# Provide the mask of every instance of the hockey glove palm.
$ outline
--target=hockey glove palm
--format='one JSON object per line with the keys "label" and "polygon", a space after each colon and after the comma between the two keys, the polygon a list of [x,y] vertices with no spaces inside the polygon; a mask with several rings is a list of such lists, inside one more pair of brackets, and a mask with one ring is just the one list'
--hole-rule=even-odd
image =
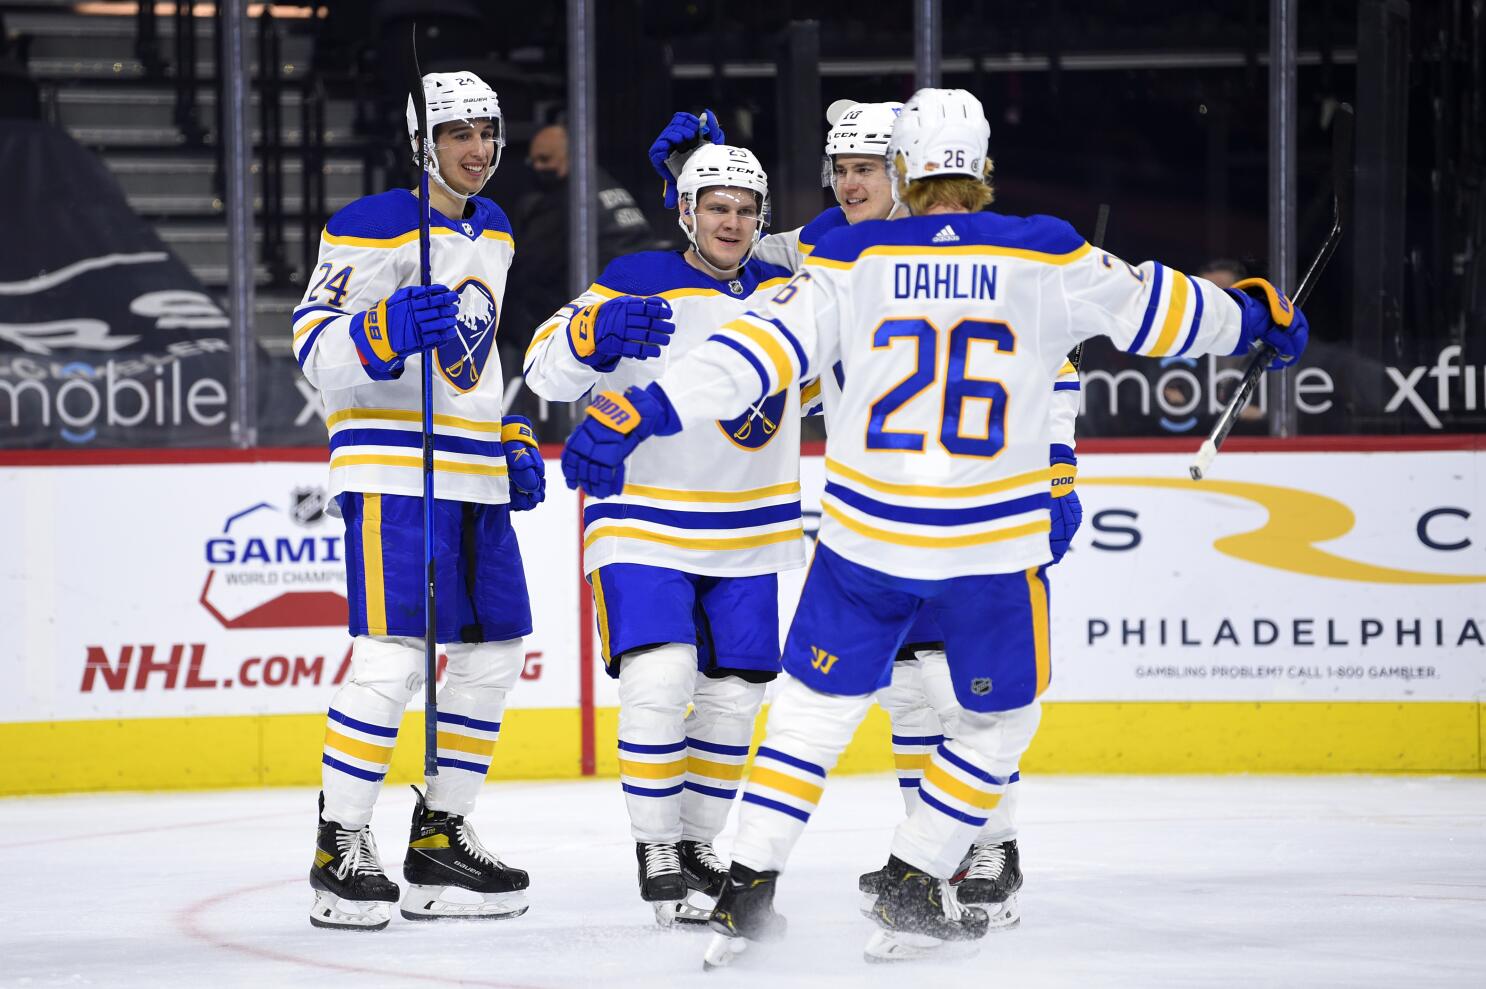
{"label": "hockey glove palm", "polygon": [[610,391],[600,392],[586,411],[584,420],[568,439],[561,461],[565,481],[570,489],[580,488],[591,497],[604,498],[621,493],[624,486],[625,460],[643,440],[654,434],[669,435],[680,431],[680,423],[668,398],[656,382],[643,389],[630,386],[623,395]]}
{"label": "hockey glove palm", "polygon": [[1227,292],[1240,306],[1242,311],[1241,338],[1232,356],[1246,355],[1254,346],[1267,343],[1278,352],[1268,366],[1268,370],[1277,370],[1294,363],[1303,352],[1308,342],[1308,322],[1304,314],[1266,280],[1258,278],[1248,278],[1235,283]]}
{"label": "hockey glove palm", "polygon": [[601,303],[591,304],[579,310],[568,322],[569,343],[575,357],[581,362],[600,371],[612,371],[624,357],[639,360],[659,356],[662,347],[669,343],[675,328],[669,303],[661,297],[620,296]]}
{"label": "hockey glove palm", "polygon": [[531,422],[522,416],[505,416],[501,432],[503,449],[506,460],[511,511],[528,511],[545,500],[545,464],[541,456]]}
{"label": "hockey glove palm", "polygon": [[400,289],[364,312],[357,314],[352,321],[350,333],[364,364],[373,377],[385,378],[399,375],[406,356],[451,341],[457,334],[458,296],[443,285],[435,284],[428,286],[411,286]]}
{"label": "hockey glove palm", "polygon": [[1054,564],[1059,563],[1069,549],[1071,541],[1081,524],[1083,514],[1080,501],[1074,489],[1076,474],[1076,458],[1069,447],[1055,445],[1050,457],[1052,473],[1052,500],[1050,508],[1051,529],[1049,538]]}
{"label": "hockey glove palm", "polygon": [[667,163],[675,155],[682,155],[678,162],[675,172],[679,174],[679,163],[695,146],[705,140],[715,144],[725,143],[725,136],[712,111],[708,109],[699,117],[684,111],[677,112],[650,148],[649,157],[655,170],[663,180],[663,193],[664,205],[668,210],[677,207],[676,175]]}

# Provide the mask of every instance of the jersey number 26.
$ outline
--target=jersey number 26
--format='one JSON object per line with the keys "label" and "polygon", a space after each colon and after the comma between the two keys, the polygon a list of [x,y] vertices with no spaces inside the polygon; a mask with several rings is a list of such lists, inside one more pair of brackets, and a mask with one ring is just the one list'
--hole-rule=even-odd
{"label": "jersey number 26", "polygon": [[[951,327],[940,410],[939,442],[952,455],[991,458],[1003,450],[1008,393],[1001,381],[967,376],[966,371],[971,343],[986,340],[999,352],[1009,354],[1015,350],[1015,335],[1007,323],[966,318]],[[896,340],[912,340],[916,350],[916,364],[909,376],[879,397],[871,406],[865,445],[868,450],[925,451],[926,433],[888,428],[887,423],[892,416],[939,380],[939,329],[924,318],[899,318],[882,321],[873,333],[873,350],[893,347]],[[981,399],[989,401],[984,421],[967,422],[964,413],[966,400]],[[967,435],[966,426],[981,426]]]}

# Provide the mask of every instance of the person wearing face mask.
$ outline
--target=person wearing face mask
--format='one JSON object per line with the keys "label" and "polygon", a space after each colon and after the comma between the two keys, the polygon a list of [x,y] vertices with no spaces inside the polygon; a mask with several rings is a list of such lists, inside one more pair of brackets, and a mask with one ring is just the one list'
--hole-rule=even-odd
{"label": "person wearing face mask", "polygon": [[[631,464],[626,477],[591,493],[584,510],[584,570],[591,584],[606,670],[618,680],[620,707],[617,741],[621,781],[636,847],[640,891],[661,925],[705,922],[711,902],[700,907],[687,899],[717,895],[728,869],[712,848],[736,795],[765,687],[779,672],[777,573],[805,563],[799,480],[799,391],[788,388],[677,443],[659,442]],[[644,252],[614,259],[588,290],[539,327],[525,361],[526,384],[550,401],[575,401],[600,390],[647,384],[726,323],[780,291],[791,272],[753,257],[768,216],[768,179],[752,151],[704,142],[678,169],[675,204],[686,250]]]}
{"label": "person wearing face mask", "polygon": [[[798,271],[827,232],[867,221],[908,216],[909,210],[895,202],[885,158],[892,131],[904,104],[894,102],[862,103],[839,99],[827,109],[828,132],[822,162],[822,182],[833,190],[838,202],[799,229],[764,236],[757,252],[766,259]],[[921,610],[895,656],[889,685],[876,692],[876,701],[888,712],[898,788],[908,815],[917,807],[925,766],[934,749],[955,734],[961,711],[952,689],[942,635],[931,613]],[[1017,926],[1020,916],[1017,895],[1023,883],[1015,819],[1021,776],[1016,772],[955,876],[960,901],[986,907],[993,930]],[[1050,401],[1050,464],[1054,469],[1071,470],[1075,463],[1075,425],[1081,398],[1078,370],[1066,362],[1058,374]],[[1081,522],[1082,508],[1071,484],[1059,487],[1052,503],[1051,563],[1060,563]],[[824,414],[828,434],[844,387],[844,372],[840,363],[802,386],[803,414]],[[651,158],[663,178],[667,173],[660,165],[705,126],[701,117],[674,121],[652,146]],[[859,876],[864,909],[870,911],[886,876],[884,868]]]}
{"label": "person wearing face mask", "polygon": [[[369,824],[407,704],[423,686],[425,646],[421,432],[421,362],[432,359],[438,634],[447,654],[447,678],[438,691],[437,773],[417,798],[403,872],[409,885],[400,910],[408,920],[517,917],[526,911],[527,872],[506,865],[482,846],[468,820],[491,765],[508,694],[522,670],[532,624],[522,560],[510,513],[534,508],[544,497],[543,465],[530,422],[502,414],[503,380],[495,341],[514,243],[505,213],[479,194],[500,160],[505,130],[496,93],[472,72],[428,73],[423,80],[430,140],[418,167],[429,174],[429,286],[421,284],[419,194],[405,187],[358,199],[331,217],[322,233],[318,268],[293,320],[293,344],[299,367],[324,400],[330,437],[330,486],[346,528],[347,595],[352,646],[350,675],[330,701],[322,752],[323,788],[310,881],[315,897],[309,920],[318,928],[385,929],[401,890],[383,871]],[[418,120],[411,97],[406,109],[410,141],[418,149]]]}
{"label": "person wearing face mask", "polygon": [[[543,127],[532,136],[526,163],[535,188],[520,199],[512,216],[513,230],[524,246],[512,265],[507,326],[518,331],[502,336],[502,361],[506,367],[519,367],[530,338],[530,329],[540,324],[572,294],[568,274],[568,184],[569,166],[567,129],[560,123]],[[656,246],[654,232],[631,194],[600,166],[596,174],[599,265],[603,265],[617,257]]]}

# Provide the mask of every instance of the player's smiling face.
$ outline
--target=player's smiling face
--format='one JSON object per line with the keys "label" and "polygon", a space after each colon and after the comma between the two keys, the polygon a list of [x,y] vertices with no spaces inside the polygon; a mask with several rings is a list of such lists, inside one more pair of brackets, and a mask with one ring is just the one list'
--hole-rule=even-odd
{"label": "player's smiling face", "polygon": [[471,121],[458,121],[438,126],[435,130],[436,153],[441,176],[450,186],[463,195],[476,195],[488,180],[494,160],[496,129],[492,121],[480,119]]}
{"label": "player's smiling face", "polygon": [[706,260],[719,269],[728,270],[738,267],[753,243],[754,234],[761,220],[757,195],[751,190],[727,187],[705,189],[701,192],[693,216],[696,227],[696,243]]}
{"label": "player's smiling face", "polygon": [[886,172],[884,159],[876,156],[838,155],[833,159],[832,185],[838,200],[849,222],[853,224],[866,220],[887,218],[893,206],[891,188]]}

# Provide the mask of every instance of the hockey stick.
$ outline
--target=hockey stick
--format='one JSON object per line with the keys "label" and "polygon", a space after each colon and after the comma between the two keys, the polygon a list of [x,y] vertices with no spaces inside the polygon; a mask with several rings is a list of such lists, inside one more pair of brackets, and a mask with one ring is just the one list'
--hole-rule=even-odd
{"label": "hockey stick", "polygon": [[[1110,208],[1109,203],[1101,203],[1098,208],[1094,235],[1090,243],[1095,249],[1102,249],[1107,227]],[[1080,369],[1084,345],[1081,340],[1068,355],[1068,359],[1076,372]]]}
{"label": "hockey stick", "polygon": [[[425,628],[425,743],[424,770],[426,776],[437,776],[437,713],[436,684],[437,666],[436,559],[434,533],[434,457],[432,365],[436,355],[432,347],[421,353],[421,408],[423,498],[422,511],[423,535],[423,559],[426,577]],[[410,92],[417,120],[416,161],[419,172],[419,261],[420,283],[425,288],[431,284],[430,259],[430,194],[426,157],[429,145],[426,101],[416,42],[417,26],[414,22],[411,39],[412,73]]]}
{"label": "hockey stick", "polygon": [[[1295,308],[1303,306],[1340,242],[1344,228],[1344,211],[1349,204],[1352,172],[1352,153],[1353,109],[1348,103],[1338,103],[1332,136],[1333,200],[1333,226],[1303,277],[1292,299]],[[1241,413],[1248,403],[1265,369],[1278,351],[1266,342],[1251,357],[1239,386],[1207,438],[1201,446],[1189,468],[1192,480],[1203,479]]]}

